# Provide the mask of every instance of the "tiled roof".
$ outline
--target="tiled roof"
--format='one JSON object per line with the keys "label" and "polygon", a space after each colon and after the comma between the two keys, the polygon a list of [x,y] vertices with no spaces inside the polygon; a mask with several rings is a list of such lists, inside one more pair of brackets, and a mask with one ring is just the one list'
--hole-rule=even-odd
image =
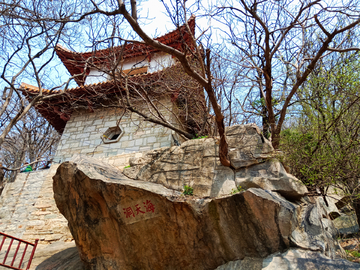
{"label": "tiled roof", "polygon": [[[36,109],[51,123],[58,132],[62,133],[63,130],[73,111],[74,107],[82,107],[91,110],[103,102],[108,102],[119,96],[124,89],[122,80],[107,80],[109,81],[100,82],[92,84],[88,84],[84,86],[80,86],[68,89],[64,92],[61,90],[56,90],[42,89],[43,95],[48,97],[47,99],[36,105]],[[156,72],[145,74],[140,74],[128,77],[128,87],[136,87],[143,82],[149,84],[160,79],[164,70]],[[30,84],[22,83],[20,89],[25,97],[26,96],[29,101],[35,96],[39,94],[39,88]],[[61,93],[61,95],[55,95]]]}
{"label": "tiled roof", "polygon": [[[113,80],[106,80],[106,81],[83,85],[71,88],[66,89],[65,93],[75,93],[84,89],[93,89],[99,87],[104,87],[109,86],[114,84],[116,82]],[[162,70],[151,73],[131,75],[129,78],[131,82],[135,83],[141,80],[147,79],[153,79],[159,77],[163,70]],[[35,86],[22,82],[20,88],[20,89],[23,93],[23,94],[27,93],[27,95],[35,95],[39,94],[39,87]],[[60,90],[51,90],[42,88],[42,93],[46,95],[61,93],[64,90],[58,89]]]}
{"label": "tiled roof", "polygon": [[[56,46],[56,53],[68,70],[72,76],[84,73],[84,75],[76,77],[75,79],[78,85],[83,85],[90,70],[84,66],[88,60],[89,64],[98,65],[104,65],[110,57],[111,55],[115,57],[122,55],[123,59],[127,59],[139,56],[145,56],[158,51],[159,50],[142,43],[131,43],[124,46],[120,46],[89,52],[73,52],[59,45]],[[175,30],[155,39],[156,40],[164,44],[172,47],[181,50],[184,42],[191,46],[190,41],[191,40],[185,25],[183,25]],[[188,23],[193,36],[195,32],[195,16],[191,16]]]}
{"label": "tiled roof", "polygon": [[[125,46],[120,46],[93,52],[87,52],[79,53],[71,51],[57,44],[56,51],[57,54],[72,76],[79,74],[84,73],[84,76],[75,77],[75,80],[79,86],[68,89],[64,92],[58,89],[42,89],[43,95],[48,97],[36,105],[36,109],[52,124],[57,131],[62,132],[73,111],[74,107],[81,107],[91,110],[103,102],[109,102],[117,98],[123,90],[123,80],[113,80],[84,85],[86,77],[90,70],[85,68],[85,64],[88,59],[92,59],[92,64],[107,63],[110,55],[118,56],[122,50],[124,59],[144,55],[159,51],[145,44],[133,43]],[[191,39],[185,25],[177,29],[160,37],[156,38],[157,41],[181,50],[184,43],[189,43]],[[163,73],[166,69],[152,73],[135,75],[127,78],[129,87],[136,87],[140,84],[144,85],[156,82],[160,79]],[[25,83],[22,83],[20,88],[23,94],[30,100],[35,96],[39,94],[39,88]],[[188,22],[189,27],[193,34],[195,33],[195,18],[193,15]],[[192,43],[187,45],[191,47]]]}

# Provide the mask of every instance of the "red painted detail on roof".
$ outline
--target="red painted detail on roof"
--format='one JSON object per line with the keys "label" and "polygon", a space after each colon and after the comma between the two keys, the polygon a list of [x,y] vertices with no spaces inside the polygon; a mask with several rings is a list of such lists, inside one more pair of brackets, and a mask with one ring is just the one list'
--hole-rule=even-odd
{"label": "red painted detail on roof", "polygon": [[[127,59],[139,56],[146,56],[150,57],[151,53],[159,52],[159,50],[143,43],[131,43],[124,46],[119,46],[106,49],[80,53],[68,50],[60,45],[57,45],[55,49],[57,54],[71,75],[71,76],[75,76],[75,80],[79,86],[84,85],[85,79],[89,72],[89,66],[109,65],[109,59],[118,59],[118,58],[122,52],[122,59]],[[186,25],[182,25],[177,29],[162,36],[154,39],[164,44],[179,50],[183,52],[183,47],[186,43],[187,47],[194,48],[188,31]],[[191,16],[187,23],[193,36],[195,33],[195,16]]]}
{"label": "red painted detail on roof", "polygon": [[[143,56],[151,58],[151,53],[159,51],[143,43],[132,43],[125,46],[121,46],[90,52],[79,53],[71,51],[59,45],[55,48],[57,54],[79,86],[65,91],[61,90],[57,90],[41,89],[43,96],[48,97],[34,106],[52,125],[59,133],[62,133],[68,120],[69,120],[74,108],[85,108],[91,111],[97,106],[101,106],[101,102],[107,102],[119,97],[124,89],[122,80],[103,81],[99,83],[84,85],[86,77],[90,71],[89,66],[98,66],[109,67],[111,59],[118,59],[122,50],[123,52],[122,59],[132,58],[138,56]],[[182,51],[184,46],[188,46],[191,50],[193,47],[189,32],[188,32],[185,24],[177,29],[160,37],[156,38],[157,41]],[[156,73],[136,75],[128,78],[128,86],[134,88],[140,85],[153,84],[160,80],[163,71],[155,72]],[[23,83],[20,88],[23,94],[29,101],[39,94],[39,88],[34,86]],[[195,31],[195,18],[193,15],[188,22],[189,28],[194,36]],[[178,93],[175,93],[172,99],[173,101],[177,99]]]}
{"label": "red painted detail on roof", "polygon": [[[42,89],[43,95],[48,98],[35,105],[35,107],[43,117],[47,119],[56,130],[60,133],[62,133],[68,120],[69,120],[74,108],[85,108],[92,112],[95,107],[101,106],[102,102],[110,102],[119,97],[124,90],[123,80],[112,80],[98,83],[79,86],[65,91],[61,90],[56,90],[52,91],[47,89]],[[137,75],[128,78],[128,87],[131,88],[139,87],[139,85],[150,84],[154,85],[161,77],[163,71],[153,73]],[[30,101],[39,94],[39,88],[22,82],[20,89],[25,97]]]}

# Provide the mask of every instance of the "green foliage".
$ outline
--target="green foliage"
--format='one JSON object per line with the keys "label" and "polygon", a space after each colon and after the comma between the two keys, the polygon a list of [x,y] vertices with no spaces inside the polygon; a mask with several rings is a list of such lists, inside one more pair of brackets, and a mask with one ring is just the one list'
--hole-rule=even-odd
{"label": "green foliage", "polygon": [[196,136],[196,137],[191,140],[199,139],[208,138],[208,135],[200,136],[199,137],[197,133]]}
{"label": "green foliage", "polygon": [[266,105],[265,100],[264,98],[260,98],[258,99],[253,102],[252,103],[251,105],[256,108],[261,107]]}
{"label": "green foliage", "polygon": [[[253,101],[251,105],[255,108],[257,108],[261,107],[266,106],[266,103],[264,98],[260,98],[258,99],[254,101]],[[275,106],[280,105],[280,101],[282,100],[278,100],[274,98],[272,98],[272,105]]]}
{"label": "green foliage", "polygon": [[286,158],[285,163],[291,167],[291,172],[311,188],[315,186],[323,188],[325,193],[328,186],[336,186],[355,199],[360,192],[358,182],[360,171],[360,87],[359,79],[360,71],[360,63],[357,59],[357,54],[349,56],[345,59],[331,59],[317,68],[309,78],[309,80],[298,93],[300,104],[298,117],[291,119],[292,123],[291,127],[282,131],[280,148],[285,154]]}
{"label": "green foliage", "polygon": [[245,190],[246,189],[242,188],[243,187],[239,185],[239,187],[238,185],[236,189],[232,189],[231,194],[235,194],[241,192]]}
{"label": "green foliage", "polygon": [[356,250],[345,250],[347,254],[352,256],[353,257],[360,258],[360,253]]}
{"label": "green foliage", "polygon": [[193,188],[191,186],[185,185],[184,184],[184,189],[183,194],[186,195],[192,196],[193,194]]}
{"label": "green foliage", "polygon": [[129,165],[127,166],[125,166],[124,169],[132,167]]}

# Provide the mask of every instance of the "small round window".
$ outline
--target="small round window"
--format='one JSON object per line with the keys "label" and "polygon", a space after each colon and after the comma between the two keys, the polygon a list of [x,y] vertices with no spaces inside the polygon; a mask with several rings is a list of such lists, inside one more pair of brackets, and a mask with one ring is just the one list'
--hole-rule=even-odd
{"label": "small round window", "polygon": [[121,127],[115,126],[117,127],[112,127],[107,129],[107,131],[103,134],[101,138],[102,138],[103,143],[114,143],[119,141],[124,132],[119,128]]}

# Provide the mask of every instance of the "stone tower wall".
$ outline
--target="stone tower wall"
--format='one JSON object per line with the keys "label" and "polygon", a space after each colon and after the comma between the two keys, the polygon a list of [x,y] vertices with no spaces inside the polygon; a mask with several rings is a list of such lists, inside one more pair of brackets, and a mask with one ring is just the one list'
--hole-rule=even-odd
{"label": "stone tower wall", "polygon": [[102,160],[108,160],[109,163],[118,167],[123,165],[126,161],[123,157],[129,154],[146,151],[163,147],[170,147],[174,142],[172,132],[170,129],[148,122],[142,121],[140,117],[135,114],[125,114],[122,118],[119,127],[125,132],[117,143],[104,144],[101,138],[108,128],[116,126],[117,122],[120,118],[122,114],[122,109],[104,108],[91,113],[84,111],[74,112],[70,120],[68,121],[58,146],[54,161],[58,163],[70,160],[73,155],[77,154],[90,156]]}
{"label": "stone tower wall", "polygon": [[[14,183],[7,183],[0,198],[0,231],[25,240],[33,242],[38,238],[42,244],[58,241],[71,241],[72,237],[67,225],[67,221],[58,210],[54,200],[52,176],[53,178],[60,163],[71,160],[74,155],[84,155],[93,157],[121,169],[128,165],[130,157],[141,157],[147,151],[159,148],[172,146],[174,138],[180,141],[179,137],[170,130],[161,126],[144,121],[134,114],[125,114],[121,119],[119,127],[125,132],[118,142],[108,144],[104,144],[101,138],[108,128],[116,126],[122,114],[121,109],[103,108],[93,112],[83,111],[75,111],[67,124],[58,146],[51,169],[35,171],[28,173],[19,173]],[[168,119],[171,120],[171,114],[168,112]]]}
{"label": "stone tower wall", "polygon": [[50,169],[37,171],[26,173],[19,173],[15,181],[11,183],[7,183],[0,198],[0,231],[13,236],[32,242],[36,239],[40,239],[40,243],[50,243],[54,241],[70,241],[72,237],[67,226],[67,220],[61,215],[56,206],[53,196],[52,181],[52,177],[55,173],[58,165],[53,165]]}
{"label": "stone tower wall", "polygon": [[[46,244],[58,241],[70,241],[73,239],[67,225],[67,221],[59,211],[54,200],[53,185],[53,177],[56,173],[59,164],[53,164],[50,169],[18,174],[14,182],[6,184],[4,189],[0,197],[0,231],[15,237],[32,242],[39,238],[41,244]],[[138,152],[115,156],[110,159],[104,159],[105,162],[116,163],[122,169],[129,164],[129,158],[134,157],[142,157],[145,152]]]}

